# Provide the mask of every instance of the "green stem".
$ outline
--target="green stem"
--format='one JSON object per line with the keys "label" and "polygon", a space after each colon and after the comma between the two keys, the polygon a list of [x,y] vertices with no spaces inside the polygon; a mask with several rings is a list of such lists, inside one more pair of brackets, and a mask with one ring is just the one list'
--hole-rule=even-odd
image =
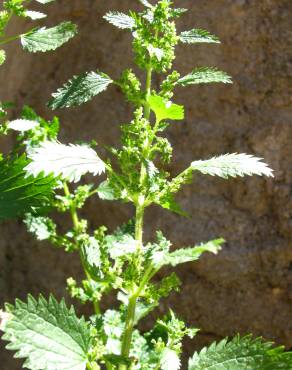
{"label": "green stem", "polygon": [[[135,314],[137,300],[139,296],[140,291],[139,289],[133,293],[129,298],[129,300],[125,325],[123,336],[121,355],[126,358],[129,357],[131,345],[133,329],[134,328]],[[136,207],[136,213],[135,234],[135,238],[139,243],[139,250],[142,250],[143,232],[144,206],[142,202],[142,196]],[[127,365],[120,365],[120,370],[127,370]]]}
{"label": "green stem", "polygon": [[3,40],[0,40],[0,45],[2,45],[12,41],[16,40],[33,32],[36,28],[34,28],[32,29],[27,32],[22,34],[9,37]]}
{"label": "green stem", "polygon": [[[77,210],[74,204],[72,203],[71,202],[70,208],[70,212],[74,230],[77,234],[78,233],[80,222],[78,216]],[[87,269],[83,253],[81,248],[78,248],[81,262],[83,269],[87,279],[91,280],[90,274],[89,273]],[[94,310],[96,315],[100,314],[101,310],[100,312],[99,302],[95,301],[93,301]],[[68,185],[64,181],[63,186],[65,196],[69,197],[70,195],[70,191]]]}
{"label": "green stem", "polygon": [[[130,353],[132,339],[132,335],[134,326],[135,318],[135,313],[137,301],[145,285],[149,280],[150,276],[148,270],[142,280],[140,287],[134,291],[130,293],[129,299],[126,318],[124,331],[123,336],[121,354],[123,357],[128,358]],[[142,250],[143,242],[143,227],[145,204],[145,196],[141,193],[135,203],[136,207],[135,228],[135,238],[138,243],[136,266],[137,269],[140,269],[141,258],[140,258]],[[144,107],[144,116],[148,121],[150,117],[150,106],[148,100],[151,93],[152,73],[152,69],[151,65],[147,68],[146,79],[146,86],[145,84],[146,93]],[[140,181],[140,185],[143,186],[145,179],[146,173],[146,169],[144,163],[141,164]],[[127,370],[129,366],[125,365],[120,365],[118,370]]]}
{"label": "green stem", "polygon": [[137,296],[138,295],[134,294],[130,297],[128,306],[126,323],[123,337],[122,350],[122,356],[127,357],[129,357],[133,330],[135,317],[135,312],[137,300]]}
{"label": "green stem", "polygon": [[0,45],[3,45],[7,43],[15,40],[20,38],[22,35],[18,35],[16,36],[12,36],[0,41]]}
{"label": "green stem", "polygon": [[146,84],[146,94],[144,108],[144,115],[147,120],[149,120],[150,114],[150,106],[148,101],[149,97],[151,94],[152,73],[152,68],[150,64],[148,68],[147,67]]}

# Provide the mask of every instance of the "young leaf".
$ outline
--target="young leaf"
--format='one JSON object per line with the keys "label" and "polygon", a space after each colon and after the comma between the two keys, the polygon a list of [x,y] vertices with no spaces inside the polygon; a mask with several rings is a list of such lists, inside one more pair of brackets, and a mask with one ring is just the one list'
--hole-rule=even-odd
{"label": "young leaf", "polygon": [[226,74],[226,73],[218,70],[214,68],[202,67],[200,68],[194,69],[191,73],[183,77],[178,80],[177,84],[182,86],[186,86],[194,84],[213,83],[232,83],[231,77]]}
{"label": "young leaf", "polygon": [[70,22],[64,22],[52,28],[45,28],[45,27],[33,30],[29,33],[21,36],[21,42],[24,49],[30,52],[45,52],[50,50],[54,50],[61,46],[75,36],[77,32],[77,28],[76,25]]}
{"label": "young leaf", "polygon": [[113,82],[110,77],[103,73],[88,72],[78,76],[75,76],[54,94],[52,94],[52,98],[48,105],[53,109],[76,106],[80,105],[90,100],[95,96],[106,89],[109,84]]}
{"label": "young leaf", "polygon": [[164,195],[164,196],[154,200],[155,203],[166,209],[179,215],[184,217],[188,217],[189,216],[187,212],[184,211],[180,205],[175,200],[173,194],[166,194],[168,195]]}
{"label": "young leaf", "polygon": [[4,65],[4,63],[6,59],[6,55],[5,51],[1,49],[0,52],[0,67],[3,63]]}
{"label": "young leaf", "polygon": [[113,12],[108,12],[103,18],[115,26],[122,29],[133,29],[135,26],[135,19],[132,17],[120,12],[116,11],[111,11]]}
{"label": "young leaf", "polygon": [[188,370],[197,370],[216,369],[241,370],[263,370],[292,369],[292,352],[285,353],[283,347],[273,348],[273,343],[265,342],[260,338],[254,339],[250,336],[243,337],[237,336],[231,340],[225,339],[218,343],[213,343],[209,348],[203,348],[200,352],[196,352],[189,362]]}
{"label": "young leaf", "polygon": [[149,98],[149,103],[151,110],[155,113],[157,122],[158,123],[165,119],[176,120],[182,120],[184,117],[184,107],[180,105],[175,104],[170,101],[168,101],[157,95],[151,95]]}
{"label": "young leaf", "polygon": [[26,10],[24,14],[27,17],[33,20],[36,20],[46,18],[47,16],[46,14],[36,11]]}
{"label": "young leaf", "polygon": [[98,187],[97,192],[100,199],[106,200],[110,200],[110,201],[118,199],[117,198],[114,190],[111,186],[110,183],[106,180],[107,181],[103,181]]}
{"label": "young leaf", "polygon": [[190,44],[199,43],[220,43],[220,41],[217,36],[211,34],[207,31],[202,29],[193,29],[191,30],[182,32],[179,36],[182,43]]}
{"label": "young leaf", "polygon": [[30,120],[22,119],[18,119],[16,120],[10,121],[7,126],[8,128],[16,131],[23,132],[28,131],[35,128],[35,127],[39,126],[39,122]]}
{"label": "young leaf", "polygon": [[124,256],[135,253],[137,251],[138,243],[131,234],[123,234],[121,235],[110,235],[106,237],[107,246],[110,254],[111,258],[115,259]]}
{"label": "young leaf", "polygon": [[27,230],[33,234],[36,238],[36,239],[41,241],[49,239],[52,235],[56,236],[56,226],[50,218],[41,216],[35,216],[31,214],[26,214],[24,220],[25,225],[26,223],[27,229]]}
{"label": "young leaf", "polygon": [[40,147],[35,149],[28,157],[33,161],[27,165],[25,169],[29,175],[37,176],[42,173],[47,175],[52,174],[56,177],[61,176],[62,178],[72,182],[77,182],[80,180],[81,176],[89,172],[95,175],[100,174],[105,171],[105,167],[104,163],[93,149],[85,145],[66,145],[56,142],[47,141],[42,143]]}
{"label": "young leaf", "polygon": [[98,241],[93,237],[89,237],[87,241],[82,245],[82,251],[85,258],[85,263],[89,266],[89,270],[99,268],[101,263],[101,259],[100,246]]}
{"label": "young leaf", "polygon": [[28,296],[27,303],[17,300],[15,305],[7,305],[6,311],[12,316],[5,322],[3,339],[10,342],[5,348],[16,351],[16,358],[25,358],[24,367],[33,370],[41,369],[52,370],[86,370],[87,356],[90,346],[90,332],[86,322],[83,318],[78,319],[73,308],[68,309],[63,299],[59,304],[52,295],[48,301],[41,295],[37,301],[32,296]]}
{"label": "young leaf", "polygon": [[242,153],[242,154],[233,153],[211,158],[211,159],[203,161],[203,160],[192,162],[191,167],[194,171],[199,171],[204,174],[207,174],[213,176],[218,176],[226,179],[229,177],[234,177],[248,175],[250,176],[255,174],[260,176],[264,175],[268,177],[273,177],[273,171],[268,165],[260,161],[263,159]]}
{"label": "young leaf", "polygon": [[39,176],[35,178],[27,177],[24,168],[28,163],[24,156],[13,159],[5,159],[0,162],[0,219],[16,218],[30,212],[35,213],[40,213],[48,209],[52,202],[53,194],[53,189],[55,185],[55,180],[51,177],[47,177]]}
{"label": "young leaf", "polygon": [[[198,260],[203,253],[208,252],[216,254],[221,250],[221,245],[225,242],[224,239],[216,239],[200,245],[198,246],[187,248],[179,249],[171,253],[167,253],[161,256],[161,260],[159,263],[160,266],[168,265],[175,266],[179,264],[190,262]],[[154,260],[157,260],[156,256]]]}

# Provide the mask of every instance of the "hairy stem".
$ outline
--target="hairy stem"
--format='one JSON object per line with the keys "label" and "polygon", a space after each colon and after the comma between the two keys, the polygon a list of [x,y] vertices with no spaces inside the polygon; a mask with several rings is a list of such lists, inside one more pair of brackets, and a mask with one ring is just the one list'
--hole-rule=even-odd
{"label": "hairy stem", "polygon": [[[124,332],[123,337],[121,355],[126,358],[128,358],[130,353],[131,344],[135,318],[135,313],[137,300],[139,297],[139,289],[133,292],[129,298],[127,313]],[[144,209],[144,205],[137,203],[136,210],[135,238],[139,243],[139,249],[143,248],[142,247],[143,237],[143,227]],[[127,370],[127,365],[120,365],[120,370]]]}
{"label": "hairy stem", "polygon": [[[129,300],[125,325],[123,336],[122,345],[121,355],[126,358],[128,358],[130,353],[131,344],[135,318],[135,313],[137,301],[142,290],[141,286],[129,296]],[[135,231],[135,238],[138,243],[138,259],[136,267],[140,269],[140,260],[139,256],[141,252],[142,248],[143,238],[143,224],[144,218],[145,200],[145,196],[142,194],[140,194],[136,203]],[[147,68],[146,79],[146,83],[145,87],[146,91],[146,97],[144,107],[144,116],[148,121],[150,117],[150,106],[148,100],[151,93],[152,74],[152,70],[151,65]],[[142,162],[141,166],[140,179],[140,185],[143,186],[146,174],[146,169],[144,164]],[[129,366],[125,365],[120,365],[118,370],[127,370]],[[143,278],[143,286],[144,288],[145,282]]]}
{"label": "hairy stem", "polygon": [[146,81],[146,97],[144,107],[144,115],[147,120],[149,120],[150,114],[150,106],[148,101],[149,97],[151,94],[152,73],[152,68],[150,64],[147,70]]}
{"label": "hairy stem", "polygon": [[8,43],[9,42],[19,39],[21,36],[22,35],[18,35],[16,36],[12,36],[0,41],[0,45],[3,45]]}
{"label": "hairy stem", "polygon": [[135,312],[137,300],[137,296],[138,295],[134,294],[129,298],[126,323],[123,337],[122,350],[122,356],[125,357],[129,357],[133,330],[135,317]]}
{"label": "hairy stem", "polygon": [[34,28],[25,33],[9,37],[5,39],[2,38],[0,41],[0,45],[3,45],[10,42],[18,39],[29,34],[34,30],[37,28]]}

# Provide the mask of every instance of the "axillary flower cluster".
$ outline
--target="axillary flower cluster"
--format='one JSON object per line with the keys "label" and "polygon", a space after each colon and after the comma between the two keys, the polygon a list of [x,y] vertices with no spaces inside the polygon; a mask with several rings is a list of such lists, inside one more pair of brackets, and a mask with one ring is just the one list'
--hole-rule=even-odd
{"label": "axillary flower cluster", "polygon": [[[86,72],[71,79],[53,94],[49,104],[52,109],[68,108],[86,103],[111,85],[118,86],[133,106],[133,121],[121,125],[121,144],[117,147],[106,147],[107,156],[98,155],[95,143],[73,144],[66,145],[58,142],[58,121],[47,122],[28,108],[24,110],[21,123],[36,122],[27,130],[21,130],[20,137],[29,160],[25,167],[26,178],[50,178],[53,194],[49,206],[61,213],[68,213],[72,220],[72,227],[64,233],[48,213],[26,212],[25,222],[29,230],[40,240],[46,240],[70,253],[79,253],[85,279],[79,282],[71,276],[67,281],[68,293],[82,303],[92,303],[94,314],[87,320],[78,318],[73,308],[68,309],[64,301],[59,302],[51,295],[49,299],[28,297],[26,302],[17,300],[14,306],[7,303],[1,328],[4,332],[3,339],[9,342],[7,348],[16,351],[18,357],[25,358],[25,367],[30,369],[59,370],[96,370],[105,368],[109,370],[177,370],[181,368],[182,342],[185,336],[193,338],[199,330],[187,327],[171,310],[163,317],[157,319],[152,330],[144,332],[139,322],[155,309],[161,300],[180,288],[180,280],[174,272],[159,280],[156,273],[166,266],[173,267],[183,263],[196,261],[205,252],[217,254],[225,241],[220,238],[189,247],[175,249],[160,230],[147,241],[143,236],[145,210],[153,204],[180,215],[186,214],[174,198],[182,186],[191,182],[193,175],[198,173],[224,178],[252,175],[272,176],[272,171],[260,158],[245,154],[225,154],[205,160],[194,160],[185,170],[173,177],[167,170],[172,158],[172,145],[163,134],[175,121],[184,120],[184,107],[173,102],[175,88],[208,83],[231,83],[231,77],[215,68],[198,67],[183,76],[172,70],[176,44],[220,43],[217,37],[202,29],[194,29],[178,33],[175,21],[185,13],[187,9],[175,8],[171,0],[161,0],[153,4],[146,0],[138,0],[144,8],[139,13],[108,12],[104,18],[114,26],[131,32],[133,39],[133,51],[136,65],[144,72],[145,77],[141,81],[133,69],[127,69],[115,78],[99,71]],[[210,369],[292,369],[292,353],[287,353],[260,338],[254,339],[251,335],[224,340],[194,354],[187,365],[189,370]],[[97,202],[118,201],[133,204],[133,218],[112,232],[103,225],[95,230],[91,229],[87,220],[80,217],[79,211],[90,197]],[[118,304],[110,309],[101,301],[108,293],[116,296]],[[159,74],[165,74],[158,89],[153,88],[152,80]],[[87,173],[95,176],[104,173],[105,179],[88,183]]]}

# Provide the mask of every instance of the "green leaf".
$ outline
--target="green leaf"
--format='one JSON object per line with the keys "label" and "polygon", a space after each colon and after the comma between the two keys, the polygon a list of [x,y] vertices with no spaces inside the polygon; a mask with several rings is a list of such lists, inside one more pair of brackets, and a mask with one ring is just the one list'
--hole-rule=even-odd
{"label": "green leaf", "polygon": [[82,251],[84,258],[84,262],[86,265],[87,269],[92,276],[95,276],[97,271],[99,271],[101,264],[101,249],[98,240],[93,237],[90,237],[82,243]]}
{"label": "green leaf", "polygon": [[109,235],[105,238],[109,252],[111,258],[115,259],[129,255],[130,255],[136,252],[138,247],[138,243],[132,235],[128,234],[121,234],[121,233],[117,235]]}
{"label": "green leaf", "polygon": [[31,161],[25,168],[29,175],[37,176],[42,173],[46,175],[52,174],[56,177],[60,176],[64,179],[73,182],[78,182],[83,175],[89,172],[95,175],[100,174],[105,171],[105,167],[104,162],[100,159],[95,151],[86,145],[65,145],[58,142],[50,141],[44,141],[38,148],[34,148],[29,155]]}
{"label": "green leaf", "polygon": [[39,122],[31,120],[21,119],[15,119],[17,120],[10,121],[7,126],[10,129],[21,132],[25,132],[33,129],[39,126]]}
{"label": "green leaf", "polygon": [[20,358],[26,358],[23,367],[33,370],[86,370],[87,354],[90,348],[90,333],[89,328],[84,318],[78,319],[73,308],[68,309],[63,299],[59,304],[52,295],[48,301],[41,295],[38,300],[29,295],[26,303],[16,299],[15,305],[7,305],[6,310],[11,316],[7,321],[5,325],[3,339],[10,342],[5,348],[16,351],[15,357]]}
{"label": "green leaf", "polygon": [[182,43],[190,44],[199,43],[220,43],[220,41],[217,36],[211,34],[207,31],[202,29],[193,29],[191,30],[182,32],[179,36]]}
{"label": "green leaf", "polygon": [[201,173],[206,174],[213,176],[218,176],[226,179],[229,177],[234,177],[248,175],[250,176],[255,174],[260,176],[264,175],[268,177],[273,177],[273,171],[268,165],[263,162],[261,162],[261,158],[256,157],[242,153],[243,154],[232,153],[234,154],[229,154],[223,155],[206,160],[201,160],[192,162],[191,166],[192,170],[200,171]]}
{"label": "green leaf", "polygon": [[159,205],[163,208],[173,212],[181,216],[187,217],[189,216],[187,212],[183,211],[182,207],[175,201],[173,196],[172,194],[168,194],[158,199],[155,199],[154,202]]}
{"label": "green leaf", "polygon": [[25,10],[25,11],[24,15],[29,18],[33,20],[35,20],[42,19],[47,17],[47,15],[43,13],[37,11]]}
{"label": "green leaf", "polygon": [[86,72],[79,76],[75,76],[61,88],[57,92],[52,95],[53,97],[49,103],[49,107],[53,109],[76,106],[80,105],[90,100],[101,92],[105,90],[109,84],[113,82],[110,77],[103,73],[90,72]]}
{"label": "green leaf", "polygon": [[24,222],[26,225],[29,232],[33,233],[37,240],[46,240],[53,236],[57,235],[56,232],[56,225],[50,218],[41,216],[36,217],[30,214],[26,214],[25,217]]}
{"label": "green leaf", "polygon": [[21,42],[24,49],[30,52],[45,52],[50,50],[54,50],[61,46],[75,36],[77,32],[77,28],[76,25],[70,22],[64,22],[52,28],[42,28],[36,29],[27,34],[21,35]]}
{"label": "green leaf", "polygon": [[221,250],[221,245],[226,241],[223,239],[216,239],[200,245],[195,247],[185,248],[179,249],[171,253],[167,253],[160,256],[162,257],[159,263],[156,255],[154,258],[159,265],[162,266],[166,265],[170,265],[174,267],[179,264],[190,262],[198,260],[203,253],[208,252],[216,254]]}
{"label": "green leaf", "polygon": [[0,52],[0,66],[3,65],[6,59],[6,55],[5,51],[1,49]]}
{"label": "green leaf", "polygon": [[35,178],[29,177],[24,177],[27,175],[24,168],[28,163],[24,156],[13,159],[6,159],[0,162],[0,219],[14,218],[21,216],[26,213],[39,213],[48,209],[52,202],[53,194],[53,189],[55,185],[55,180],[51,177],[47,177],[39,176]]}
{"label": "green leaf", "polygon": [[149,103],[151,110],[155,113],[157,122],[158,123],[165,119],[176,120],[182,120],[184,117],[184,107],[180,105],[175,104],[170,101],[168,101],[157,95],[151,95],[149,98]]}
{"label": "green leaf", "polygon": [[108,180],[104,181],[98,186],[97,192],[100,199],[107,200],[114,200],[118,199],[116,195],[114,190],[110,184]]}
{"label": "green leaf", "polygon": [[257,370],[292,370],[292,352],[284,352],[284,347],[273,347],[273,343],[268,342],[264,342],[262,338],[253,339],[249,334],[249,336],[243,337],[237,336],[231,340],[225,339],[218,343],[213,343],[209,348],[204,348],[199,352],[195,352],[194,356],[189,361],[189,370]]}
{"label": "green leaf", "polygon": [[111,11],[113,12],[108,12],[103,18],[115,26],[122,29],[133,29],[135,26],[135,19],[132,17],[120,12],[116,11]]}
{"label": "green leaf", "polygon": [[202,67],[195,69],[189,74],[183,77],[178,80],[177,84],[182,86],[186,86],[194,84],[217,83],[232,83],[231,77],[226,74],[226,73],[218,70],[214,68]]}

